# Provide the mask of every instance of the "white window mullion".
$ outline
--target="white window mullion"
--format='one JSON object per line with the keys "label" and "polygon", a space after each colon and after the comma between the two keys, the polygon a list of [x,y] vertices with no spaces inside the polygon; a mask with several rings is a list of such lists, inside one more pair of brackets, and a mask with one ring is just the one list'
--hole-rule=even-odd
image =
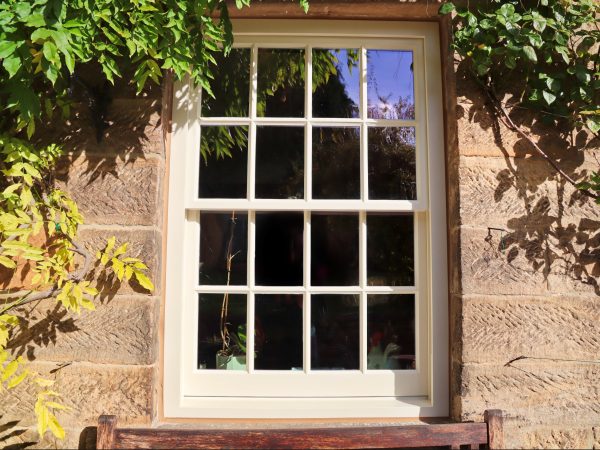
{"label": "white window mullion", "polygon": [[257,88],[258,53],[258,49],[256,45],[254,45],[251,50],[250,86],[250,121],[248,143],[248,147],[247,192],[248,198],[251,202],[255,197],[255,184],[256,162],[256,125],[257,103]]}
{"label": "white window mullion", "polygon": [[311,352],[311,296],[307,289],[311,283],[311,215],[310,211],[304,211],[304,226],[303,277],[304,292],[303,295],[303,350],[304,370],[307,374],[310,370]]}
{"label": "white window mullion", "polygon": [[364,373],[367,368],[367,352],[368,344],[367,321],[367,295],[366,291],[367,283],[367,234],[366,211],[359,212],[359,284],[361,289],[359,307],[359,331],[360,353],[359,364],[360,370]]}
{"label": "white window mullion", "polygon": [[251,374],[254,370],[255,326],[254,318],[255,314],[255,294],[254,290],[255,280],[254,274],[255,270],[255,247],[256,225],[256,213],[253,211],[248,211],[248,231],[247,268],[247,285],[249,286],[247,297],[247,369]]}
{"label": "white window mullion", "polygon": [[360,117],[362,121],[360,135],[360,181],[361,199],[365,202],[368,198],[368,128],[365,122],[368,116],[367,107],[367,51],[365,47],[361,47],[360,52],[360,92]]}

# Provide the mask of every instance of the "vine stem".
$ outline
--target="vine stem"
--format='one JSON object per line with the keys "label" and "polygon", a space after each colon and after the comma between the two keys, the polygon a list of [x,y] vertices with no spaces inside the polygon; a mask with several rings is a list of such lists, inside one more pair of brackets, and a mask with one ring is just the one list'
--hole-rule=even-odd
{"label": "vine stem", "polygon": [[[0,309],[0,314],[3,314],[16,307],[23,306],[30,303],[52,297],[58,293],[61,288],[55,283],[51,288],[39,292],[29,291],[25,293],[22,291],[2,295],[1,298],[8,300],[12,298],[21,297]],[[84,261],[80,269],[68,275],[68,281],[73,281],[77,282],[82,281],[90,270],[93,258],[93,255],[83,246],[74,241],[69,236],[63,235],[69,241],[72,246],[70,250],[84,257]]]}
{"label": "vine stem", "polygon": [[600,199],[600,195],[594,193],[588,189],[582,189],[578,187],[578,182],[576,181],[569,175],[534,141],[532,137],[518,126],[511,118],[508,112],[496,95],[493,86],[483,83],[477,76],[475,78],[482,88],[491,102],[492,106],[497,113],[504,124],[510,129],[526,140],[534,150],[562,176],[567,181],[575,187],[582,193],[587,196],[596,200]]}

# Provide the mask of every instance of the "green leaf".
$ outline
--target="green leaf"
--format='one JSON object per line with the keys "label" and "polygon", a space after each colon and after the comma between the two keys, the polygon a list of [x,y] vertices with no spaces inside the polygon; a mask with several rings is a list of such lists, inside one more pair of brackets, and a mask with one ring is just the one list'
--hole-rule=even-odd
{"label": "green leaf", "polygon": [[537,31],[542,32],[543,32],[547,25],[547,20],[537,12],[533,12],[532,17],[533,15],[533,26]]}
{"label": "green leaf", "polygon": [[22,64],[21,60],[18,56],[14,55],[10,55],[5,58],[2,62],[3,66],[8,73],[10,78],[16,75],[20,68]]}
{"label": "green leaf", "polygon": [[452,2],[449,2],[442,4],[440,8],[439,9],[438,14],[443,15],[453,12],[456,9],[454,4]]}
{"label": "green leaf", "polygon": [[542,92],[543,97],[548,105],[552,104],[556,99],[556,96],[553,94],[545,90]]}
{"label": "green leaf", "polygon": [[595,117],[597,118],[590,118],[586,120],[586,126],[594,133],[599,133],[600,131],[600,117]]}
{"label": "green leaf", "polygon": [[0,59],[3,59],[12,54],[17,47],[17,43],[16,42],[8,41],[0,41]]}
{"label": "green leaf", "polygon": [[532,62],[537,63],[537,55],[533,47],[529,46],[524,46],[523,48],[523,52],[528,60]]}

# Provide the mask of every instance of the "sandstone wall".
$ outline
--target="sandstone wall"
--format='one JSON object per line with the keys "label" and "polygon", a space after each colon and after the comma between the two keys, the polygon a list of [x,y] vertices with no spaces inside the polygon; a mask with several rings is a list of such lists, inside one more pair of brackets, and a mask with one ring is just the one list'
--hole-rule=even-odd
{"label": "sandstone wall", "polygon": [[[57,185],[69,192],[76,201],[85,219],[85,225],[80,228],[79,238],[91,251],[101,248],[109,237],[115,236],[117,241],[130,243],[130,255],[139,257],[147,263],[157,290],[150,295],[138,286],[125,283],[107,291],[97,302],[97,311],[84,311],[79,315],[59,312],[53,299],[46,300],[24,312],[28,329],[16,338],[12,351],[30,360],[30,368],[51,379],[56,380],[55,389],[63,395],[63,403],[72,409],[57,414],[68,435],[65,442],[56,442],[49,434],[34,446],[45,448],[76,448],[94,435],[81,432],[86,427],[95,425],[100,414],[118,414],[120,423],[135,425],[150,425],[157,415],[158,343],[161,285],[163,200],[162,196],[165,161],[161,116],[162,96],[160,88],[150,89],[138,98],[128,85],[122,84],[110,90],[111,101],[107,113],[108,127],[101,142],[96,141],[96,134],[84,96],[78,95],[72,118],[67,122],[57,121],[44,130],[39,140],[63,143],[66,153],[55,173]],[[13,433],[9,440],[0,442],[0,446],[19,443],[33,444],[39,439],[34,430],[33,406],[37,390],[24,383],[14,390],[0,393],[1,414],[0,426],[7,425],[3,435]],[[21,432],[22,427],[29,427],[25,433]]]}
{"label": "sandstone wall", "polygon": [[[600,448],[600,286],[600,208],[554,174],[549,165],[534,154],[519,137],[492,118],[477,87],[463,78],[460,69],[457,75],[458,146],[451,150],[449,188],[450,222],[452,342],[452,414],[463,420],[481,420],[483,410],[491,407],[507,411],[507,445],[511,447],[540,448]],[[599,168],[600,142],[590,142],[581,134],[566,138],[557,130],[531,124],[531,116],[521,112],[514,119],[531,131],[541,145],[574,177]]]}

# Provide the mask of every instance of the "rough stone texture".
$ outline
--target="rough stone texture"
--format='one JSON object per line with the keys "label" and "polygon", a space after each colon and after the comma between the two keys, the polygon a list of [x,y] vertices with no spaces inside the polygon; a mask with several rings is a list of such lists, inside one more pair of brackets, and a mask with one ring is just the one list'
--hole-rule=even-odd
{"label": "rough stone texture", "polygon": [[[47,363],[33,363],[30,367],[45,376],[56,381],[52,388],[62,394],[62,402],[71,408],[56,415],[63,426],[74,428],[95,425],[100,414],[118,414],[121,424],[149,424],[152,416],[153,390],[152,368],[147,366],[123,366],[81,363],[74,363],[61,368],[60,365]],[[32,406],[35,402],[37,390],[31,383],[23,383],[14,389],[0,393],[0,404],[11,406],[2,417],[3,421],[19,420],[21,425],[27,427],[35,423]],[[58,368],[53,374],[49,372]]]}
{"label": "rough stone texture", "polygon": [[463,349],[463,362],[468,363],[504,363],[523,355],[535,358],[553,358],[557,355],[568,355],[570,359],[592,360],[597,357],[600,344],[600,336],[597,325],[600,321],[600,302],[584,297],[529,297],[524,296],[488,297],[466,296],[463,300],[463,311],[462,318],[464,336]]}
{"label": "rough stone texture", "polygon": [[21,316],[25,326],[12,341],[11,350],[18,355],[23,355],[30,360],[41,360],[62,362],[81,361],[104,364],[141,364],[146,365],[155,363],[157,358],[156,349],[158,314],[158,299],[154,297],[125,297],[119,296],[103,302],[97,301],[97,309],[93,311],[83,310],[80,315],[69,314],[52,299],[44,301],[32,310],[24,309]]}
{"label": "rough stone texture", "polygon": [[120,156],[104,156],[95,154],[77,153],[64,158],[60,163],[56,171],[59,187],[69,192],[78,204],[88,224],[151,225],[156,224],[159,207],[159,178],[162,170],[162,160],[157,158],[133,158],[125,161]]}

